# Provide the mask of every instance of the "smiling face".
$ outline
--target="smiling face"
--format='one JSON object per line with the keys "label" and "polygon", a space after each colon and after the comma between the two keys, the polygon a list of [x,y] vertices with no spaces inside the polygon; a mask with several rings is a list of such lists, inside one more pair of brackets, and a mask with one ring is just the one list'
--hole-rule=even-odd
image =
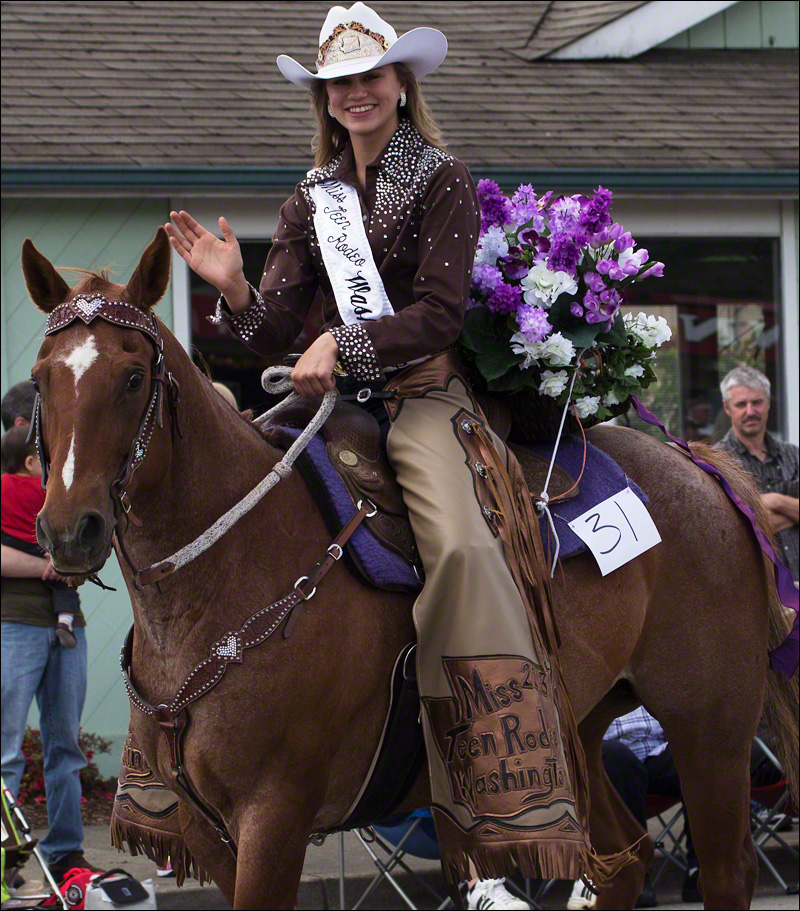
{"label": "smiling face", "polygon": [[752,388],[742,385],[736,385],[729,390],[728,397],[724,402],[725,411],[730,417],[734,431],[739,438],[757,438],[763,435],[766,429],[770,406],[769,400],[763,388]]}
{"label": "smiling face", "polygon": [[337,121],[352,134],[364,137],[385,135],[387,142],[399,124],[398,112],[398,102],[401,91],[405,91],[405,86],[398,77],[394,66],[388,65],[364,73],[330,80],[326,84],[328,100]]}

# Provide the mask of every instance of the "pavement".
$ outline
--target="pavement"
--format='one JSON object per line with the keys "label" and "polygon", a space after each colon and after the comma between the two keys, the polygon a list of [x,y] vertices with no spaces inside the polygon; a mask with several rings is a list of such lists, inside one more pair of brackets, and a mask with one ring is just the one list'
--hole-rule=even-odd
{"label": "pavement", "polygon": [[[366,849],[352,832],[331,837],[321,846],[310,845],[307,852],[296,908],[301,909],[351,909],[375,875],[376,868]],[[191,879],[179,890],[174,878],[157,878],[154,864],[140,856],[134,857],[117,852],[110,844],[108,826],[87,826],[85,832],[85,854],[90,862],[104,869],[121,868],[139,880],[152,878],[156,887],[158,909],[230,909],[229,905],[214,885],[200,886]],[[446,896],[438,861],[408,858],[408,866],[414,875],[405,872],[395,873],[398,885],[419,909],[437,909]],[[786,895],[762,863],[759,883],[751,908],[800,911],[798,894]],[[680,897],[682,874],[671,867],[659,881],[656,891],[660,909],[680,909],[686,911],[702,908],[701,904],[683,903]],[[409,907],[391,885],[384,880],[370,895],[361,907],[368,909],[405,909]],[[766,848],[767,855],[788,883],[796,885],[798,881],[798,861],[779,848]],[[572,887],[572,882],[558,881],[537,901],[542,909],[564,909]],[[797,850],[798,845],[798,828],[796,820],[791,831],[780,835]],[[343,858],[345,902],[341,903],[340,892],[341,846],[345,849]],[[33,860],[26,871],[30,880],[39,872]],[[657,820],[650,820],[650,835],[658,836]],[[535,895],[541,883],[533,882],[530,894]],[[32,833],[41,838],[43,831]]]}

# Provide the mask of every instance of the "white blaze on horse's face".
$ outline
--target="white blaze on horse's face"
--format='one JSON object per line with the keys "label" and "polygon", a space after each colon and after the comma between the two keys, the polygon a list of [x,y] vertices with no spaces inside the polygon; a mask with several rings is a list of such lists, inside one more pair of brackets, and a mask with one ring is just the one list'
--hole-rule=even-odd
{"label": "white blaze on horse's face", "polygon": [[90,334],[86,339],[78,343],[73,349],[69,355],[65,355],[60,358],[73,372],[74,377],[76,396],[78,393],[78,383],[81,378],[91,366],[97,358],[99,353],[96,346],[94,336]]}
{"label": "white blaze on horse's face", "polygon": [[74,478],[75,458],[74,452],[75,446],[75,436],[73,431],[68,454],[63,466],[62,473],[62,478],[65,489],[69,490],[72,484]]}

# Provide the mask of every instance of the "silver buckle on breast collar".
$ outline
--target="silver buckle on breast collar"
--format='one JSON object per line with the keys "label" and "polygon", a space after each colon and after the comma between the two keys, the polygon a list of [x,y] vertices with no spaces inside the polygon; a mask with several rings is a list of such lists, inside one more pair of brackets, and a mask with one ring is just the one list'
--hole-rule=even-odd
{"label": "silver buckle on breast collar", "polygon": [[364,387],[357,392],[356,399],[358,403],[363,404],[367,402],[371,398],[372,394],[372,390],[368,387]]}

